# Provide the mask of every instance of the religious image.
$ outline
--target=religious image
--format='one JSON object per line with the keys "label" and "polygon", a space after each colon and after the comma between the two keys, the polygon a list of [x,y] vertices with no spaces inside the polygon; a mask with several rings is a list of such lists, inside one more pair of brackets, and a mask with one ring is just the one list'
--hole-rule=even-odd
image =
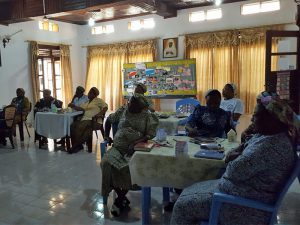
{"label": "religious image", "polygon": [[163,39],[163,58],[173,58],[178,56],[178,38],[171,38],[167,39]]}

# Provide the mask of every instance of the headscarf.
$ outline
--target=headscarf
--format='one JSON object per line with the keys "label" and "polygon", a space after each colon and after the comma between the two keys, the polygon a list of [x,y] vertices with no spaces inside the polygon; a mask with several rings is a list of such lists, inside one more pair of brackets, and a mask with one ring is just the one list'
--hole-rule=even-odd
{"label": "headscarf", "polygon": [[148,107],[149,105],[148,101],[145,96],[141,94],[136,93],[131,97],[134,98],[136,101],[137,99],[137,101],[142,108]]}
{"label": "headscarf", "polygon": [[83,93],[85,92],[85,89],[81,86],[79,86],[75,89]]}
{"label": "headscarf", "polygon": [[141,83],[137,83],[136,87],[140,86],[138,87],[142,88],[143,92],[146,93],[147,91],[147,86],[145,84]]}
{"label": "headscarf", "polygon": [[297,117],[297,116],[289,105],[285,102],[281,100],[277,100],[273,99],[267,103],[266,100],[264,103],[262,100],[262,103],[265,107],[267,111],[281,122],[286,125],[287,125],[288,129],[288,135],[293,139],[291,140],[296,141],[298,137],[300,129],[300,123]]}
{"label": "headscarf", "polygon": [[257,100],[261,100],[259,101],[264,105],[266,105],[273,100],[279,100],[280,98],[278,94],[274,92],[273,92],[263,91],[265,92],[261,92],[257,97]]}
{"label": "headscarf", "polygon": [[99,90],[95,87],[93,87],[89,90],[93,91],[96,96],[98,96],[100,94]]}

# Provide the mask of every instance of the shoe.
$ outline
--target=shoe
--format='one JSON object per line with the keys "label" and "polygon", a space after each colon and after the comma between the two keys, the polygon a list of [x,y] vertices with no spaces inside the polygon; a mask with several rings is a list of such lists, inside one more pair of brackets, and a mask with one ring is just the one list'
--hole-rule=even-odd
{"label": "shoe", "polygon": [[172,212],[173,208],[174,208],[175,202],[170,202],[165,206],[164,207],[164,211],[168,212]]}
{"label": "shoe", "polygon": [[133,191],[138,191],[142,189],[141,186],[136,185],[138,184],[134,184],[132,185],[130,190]]}
{"label": "shoe", "polygon": [[[72,147],[68,153],[71,154],[74,153],[76,153],[80,151],[81,150],[83,150],[83,146],[81,145],[76,146]],[[69,152],[73,152],[71,153],[69,153]]]}
{"label": "shoe", "polygon": [[114,204],[113,204],[111,209],[111,213],[114,217],[118,217],[119,216],[121,211],[120,208],[119,208]]}

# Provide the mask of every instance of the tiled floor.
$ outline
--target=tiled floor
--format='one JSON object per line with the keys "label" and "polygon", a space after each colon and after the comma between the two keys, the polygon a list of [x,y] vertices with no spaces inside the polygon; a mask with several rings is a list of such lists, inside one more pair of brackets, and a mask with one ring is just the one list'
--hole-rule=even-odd
{"label": "tiled floor", "polygon": [[[95,138],[94,151],[92,154],[83,151],[76,154],[69,155],[64,152],[58,151],[53,151],[53,146],[49,142],[49,150],[40,150],[32,141],[32,139],[26,139],[24,143],[20,143],[19,140],[15,140],[17,146],[15,150],[11,149],[9,144],[5,147],[0,147],[0,225],[11,225],[15,224],[30,225],[40,225],[53,224],[74,225],[115,224],[119,225],[128,224],[141,224],[141,204],[140,191],[130,192],[128,197],[131,201],[131,210],[124,213],[121,217],[115,218],[110,215],[109,210],[112,203],[112,195],[109,200],[108,208],[103,206],[101,197],[99,192],[101,181],[101,171],[99,167],[100,156],[99,145]],[[300,184],[295,182],[285,199],[279,214],[279,218],[280,224],[291,225],[300,225]],[[152,224],[169,224],[171,214],[163,212],[161,188],[154,188],[152,195]]]}

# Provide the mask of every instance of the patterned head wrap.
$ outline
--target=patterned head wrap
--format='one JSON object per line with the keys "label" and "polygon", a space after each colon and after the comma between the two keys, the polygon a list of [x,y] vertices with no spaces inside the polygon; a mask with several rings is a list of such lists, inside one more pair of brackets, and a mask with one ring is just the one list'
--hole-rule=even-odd
{"label": "patterned head wrap", "polygon": [[145,84],[141,83],[137,83],[136,87],[138,87],[139,86],[143,91],[145,94],[147,91],[147,86]]}
{"label": "patterned head wrap", "polygon": [[265,103],[267,102],[262,100],[262,103],[265,107],[267,111],[281,122],[286,125],[288,126],[288,133],[291,138],[295,141],[298,137],[300,129],[300,123],[297,117],[297,116],[291,108],[287,103],[281,100],[277,100],[273,99],[267,103]]}
{"label": "patterned head wrap", "polygon": [[93,87],[89,90],[93,91],[96,96],[98,96],[100,92],[99,91],[96,87]]}
{"label": "patterned head wrap", "polygon": [[260,101],[263,105],[267,105],[269,103],[273,100],[278,100],[280,99],[278,94],[274,92],[270,92],[264,91],[265,92],[261,92],[257,97],[257,100],[261,100]]}
{"label": "patterned head wrap", "polygon": [[134,100],[136,100],[141,107],[144,108],[149,106],[149,104],[145,96],[141,94],[136,93],[130,98],[134,98]]}

